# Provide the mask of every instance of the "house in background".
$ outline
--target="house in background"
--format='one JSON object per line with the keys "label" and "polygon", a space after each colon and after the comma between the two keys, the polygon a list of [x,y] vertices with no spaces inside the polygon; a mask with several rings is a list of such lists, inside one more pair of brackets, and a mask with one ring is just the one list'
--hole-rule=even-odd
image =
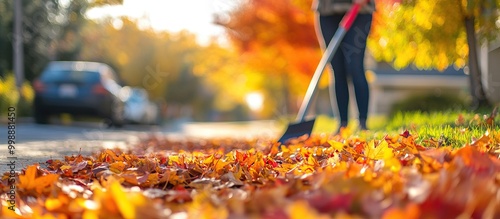
{"label": "house in background", "polygon": [[[388,63],[375,62],[367,57],[367,68],[372,70],[375,74],[375,78],[371,84],[371,90],[370,113],[373,115],[387,115],[394,103],[414,95],[427,94],[439,96],[445,93],[455,95],[459,97],[469,98],[469,78],[467,72],[467,68],[458,70],[451,67],[442,72],[435,70],[419,70],[411,67],[400,70],[396,70]],[[500,40],[497,40],[483,45],[479,50],[479,58],[482,75],[482,81],[486,96],[492,104],[500,104]]]}
{"label": "house in background", "polygon": [[[467,74],[465,74],[463,69],[455,69],[451,67],[442,72],[435,70],[421,70],[411,67],[399,70],[394,69],[389,63],[383,62],[377,62],[367,53],[365,61],[367,72],[367,79],[370,85],[370,97],[369,116],[377,115],[388,116],[390,113],[394,104],[404,100],[413,96],[422,95],[432,95],[439,96],[445,94],[457,95],[457,97],[469,98],[469,79]],[[319,89],[314,105],[314,110],[311,110],[310,114],[322,114],[329,115],[334,117],[338,116],[336,110],[331,107],[328,88]],[[353,118],[357,118],[357,108],[352,83],[349,87],[350,90],[349,115]]]}
{"label": "house in background", "polygon": [[420,70],[410,67],[400,70],[396,70],[387,63],[376,63],[376,67],[372,70],[375,74],[375,78],[370,85],[371,87],[370,115],[387,115],[391,110],[393,104],[415,95],[431,95],[440,96],[444,94],[448,94],[455,95],[466,98],[468,94],[469,82],[468,74],[464,73],[464,69],[455,69],[451,67],[442,72],[435,70]]}

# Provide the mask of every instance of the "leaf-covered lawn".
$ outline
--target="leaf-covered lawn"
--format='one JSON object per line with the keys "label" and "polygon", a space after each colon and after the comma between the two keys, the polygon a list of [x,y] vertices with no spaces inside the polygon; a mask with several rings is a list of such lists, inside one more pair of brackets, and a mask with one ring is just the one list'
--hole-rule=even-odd
{"label": "leaf-covered lawn", "polygon": [[294,140],[285,145],[280,145],[272,139],[239,140],[231,139],[221,139],[175,142],[155,137],[142,142],[130,151],[104,150],[89,157],[78,155],[67,157],[63,160],[49,160],[44,164],[30,166],[15,176],[15,203],[8,198],[11,189],[9,173],[4,173],[0,187],[3,192],[1,216],[5,218],[272,218],[457,218],[500,218],[500,130],[490,129],[481,136],[464,145],[448,145],[432,138],[423,139],[416,134],[408,131],[379,138],[369,139],[343,133],[335,135],[320,134]]}

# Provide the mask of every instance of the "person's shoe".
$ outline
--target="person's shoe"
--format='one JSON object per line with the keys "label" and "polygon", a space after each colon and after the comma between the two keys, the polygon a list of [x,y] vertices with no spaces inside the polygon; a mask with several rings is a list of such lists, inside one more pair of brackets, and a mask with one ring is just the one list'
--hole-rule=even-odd
{"label": "person's shoe", "polygon": [[360,128],[361,131],[368,131],[369,130],[366,125],[361,125]]}
{"label": "person's shoe", "polygon": [[367,128],[366,121],[367,120],[360,120],[359,127],[361,131],[365,131],[370,130]]}

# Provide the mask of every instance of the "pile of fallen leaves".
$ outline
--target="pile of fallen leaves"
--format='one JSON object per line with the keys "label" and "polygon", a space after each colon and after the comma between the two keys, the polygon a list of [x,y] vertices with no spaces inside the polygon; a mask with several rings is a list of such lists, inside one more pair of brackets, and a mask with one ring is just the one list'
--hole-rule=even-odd
{"label": "pile of fallen leaves", "polygon": [[[222,139],[176,142],[167,139],[153,138],[143,142],[131,151],[104,150],[92,156],[69,156],[62,160],[48,160],[46,164],[29,166],[16,176],[16,197],[14,209],[9,202],[9,174],[5,173],[0,184],[2,207],[0,214],[3,218],[299,218],[482,218],[500,218],[500,130],[490,130],[481,137],[464,146],[442,145],[431,139],[423,141],[408,131],[392,136],[388,135],[381,139],[365,140],[354,136],[336,135],[316,135],[309,138],[297,138],[283,146],[271,140],[244,140]],[[425,147],[417,142],[427,142]]]}

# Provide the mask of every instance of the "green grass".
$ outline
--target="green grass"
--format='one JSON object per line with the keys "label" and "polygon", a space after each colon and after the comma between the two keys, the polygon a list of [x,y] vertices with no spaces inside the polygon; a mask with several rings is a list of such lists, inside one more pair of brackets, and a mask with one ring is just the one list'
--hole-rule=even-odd
{"label": "green grass", "polygon": [[[492,127],[485,125],[484,115],[489,116],[492,109],[479,112],[463,111],[431,112],[416,112],[396,113],[393,117],[373,116],[369,118],[368,125],[371,131],[365,132],[354,131],[354,135],[367,139],[380,139],[387,135],[395,135],[400,134],[407,130],[413,135],[417,137],[417,142],[425,146],[434,146],[432,145],[459,147],[472,142],[474,138],[478,138],[484,135],[490,129],[499,130],[498,122]],[[312,133],[331,133],[337,129],[338,123],[336,119],[326,116],[318,116],[316,124]],[[355,130],[358,127],[356,121],[351,121],[348,127]],[[461,114],[462,122],[458,122]]]}

